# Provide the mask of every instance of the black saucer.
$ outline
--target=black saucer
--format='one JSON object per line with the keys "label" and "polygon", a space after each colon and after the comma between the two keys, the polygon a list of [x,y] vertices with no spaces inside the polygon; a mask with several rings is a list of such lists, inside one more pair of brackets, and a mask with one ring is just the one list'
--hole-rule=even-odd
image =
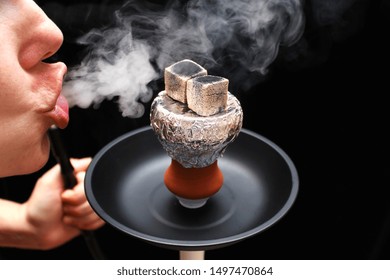
{"label": "black saucer", "polygon": [[261,136],[243,128],[237,139],[228,146],[224,156],[218,159],[218,164],[224,175],[224,183],[220,191],[208,200],[205,206],[198,209],[188,209],[180,205],[176,197],[168,191],[163,182],[163,175],[171,160],[163,149],[150,127],[145,127],[121,136],[104,147],[94,158],[86,174],[85,183],[87,197],[94,210],[110,225],[130,235],[166,248],[178,250],[209,250],[229,245],[259,233],[272,225],[284,216],[294,203],[298,192],[298,174],[292,161],[278,146]]}

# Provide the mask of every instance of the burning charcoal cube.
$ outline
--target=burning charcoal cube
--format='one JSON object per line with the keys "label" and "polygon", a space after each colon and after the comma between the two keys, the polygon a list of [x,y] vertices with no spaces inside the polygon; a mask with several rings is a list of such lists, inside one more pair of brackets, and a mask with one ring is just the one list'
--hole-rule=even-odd
{"label": "burning charcoal cube", "polygon": [[174,64],[166,68],[164,74],[165,86],[165,90],[168,96],[175,100],[185,103],[187,102],[186,97],[186,85],[188,80],[195,77],[200,76],[207,75],[207,70],[191,60],[185,59]]}
{"label": "burning charcoal cube", "polygon": [[204,116],[209,116],[224,111],[227,105],[227,101],[228,87],[229,82],[226,78],[215,76],[208,75],[204,76],[196,77],[187,81],[187,103],[189,108],[199,115]]}

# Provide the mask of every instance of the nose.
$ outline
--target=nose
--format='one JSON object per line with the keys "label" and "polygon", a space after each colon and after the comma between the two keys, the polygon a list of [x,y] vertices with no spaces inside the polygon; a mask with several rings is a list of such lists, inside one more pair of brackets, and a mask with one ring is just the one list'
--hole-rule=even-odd
{"label": "nose", "polygon": [[24,69],[32,68],[43,60],[51,56],[59,50],[63,42],[63,34],[53,21],[51,21],[36,3],[32,1],[31,5],[29,7],[29,11],[26,11],[25,15],[27,15],[24,21],[25,29],[21,29],[25,31],[21,36],[22,41],[19,53],[19,59],[20,63]]}

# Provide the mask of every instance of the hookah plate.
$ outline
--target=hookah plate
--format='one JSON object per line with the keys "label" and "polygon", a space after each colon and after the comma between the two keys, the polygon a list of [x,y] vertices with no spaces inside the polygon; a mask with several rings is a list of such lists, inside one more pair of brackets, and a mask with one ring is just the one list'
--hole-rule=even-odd
{"label": "hookah plate", "polygon": [[242,129],[236,140],[228,146],[223,156],[217,160],[224,177],[224,182],[220,191],[210,198],[202,208],[190,209],[181,206],[178,200],[164,185],[163,178],[165,171],[172,161],[163,149],[150,127],[145,127],[122,135],[105,146],[93,159],[87,171],[85,179],[85,186],[87,198],[96,213],[110,225],[127,234],[161,247],[178,250],[207,250],[220,248],[253,236],[270,227],[283,217],[293,205],[298,192],[298,174],[292,161],[280,148],[269,140],[247,129]]}

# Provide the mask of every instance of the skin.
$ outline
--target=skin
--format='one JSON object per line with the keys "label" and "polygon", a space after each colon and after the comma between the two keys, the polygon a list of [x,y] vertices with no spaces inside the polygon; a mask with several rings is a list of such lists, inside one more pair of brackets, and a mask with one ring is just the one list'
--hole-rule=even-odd
{"label": "skin", "polygon": [[[67,101],[60,95],[64,76],[67,70],[65,64],[60,62],[51,64],[42,61],[53,55],[62,45],[63,35],[58,28],[32,0],[0,0],[0,154],[0,177],[4,177],[31,173],[40,169],[48,160],[50,149],[50,143],[46,132],[50,126],[54,124],[61,128],[65,128],[69,120]],[[94,212],[86,200],[83,183],[85,172],[91,160],[89,157],[81,160],[72,159],[78,183],[72,190],[64,190],[59,165],[54,166],[38,180],[30,197],[25,203],[17,203],[0,198],[0,246],[45,250],[57,247],[79,235],[81,230],[94,230],[100,228],[104,223]]]}
{"label": "skin", "polygon": [[50,147],[45,131],[55,122],[63,128],[67,125],[68,119],[56,119],[56,102],[61,90],[63,78],[66,72],[66,66],[62,63],[49,64],[41,62],[56,52],[61,46],[63,39],[62,33],[53,22],[49,20],[43,12],[33,1],[11,0],[2,0],[0,6],[0,38],[5,38],[0,41],[0,58],[1,62],[0,69],[0,129],[1,133],[0,138],[0,177],[20,174],[24,174],[36,171],[46,163]]}

